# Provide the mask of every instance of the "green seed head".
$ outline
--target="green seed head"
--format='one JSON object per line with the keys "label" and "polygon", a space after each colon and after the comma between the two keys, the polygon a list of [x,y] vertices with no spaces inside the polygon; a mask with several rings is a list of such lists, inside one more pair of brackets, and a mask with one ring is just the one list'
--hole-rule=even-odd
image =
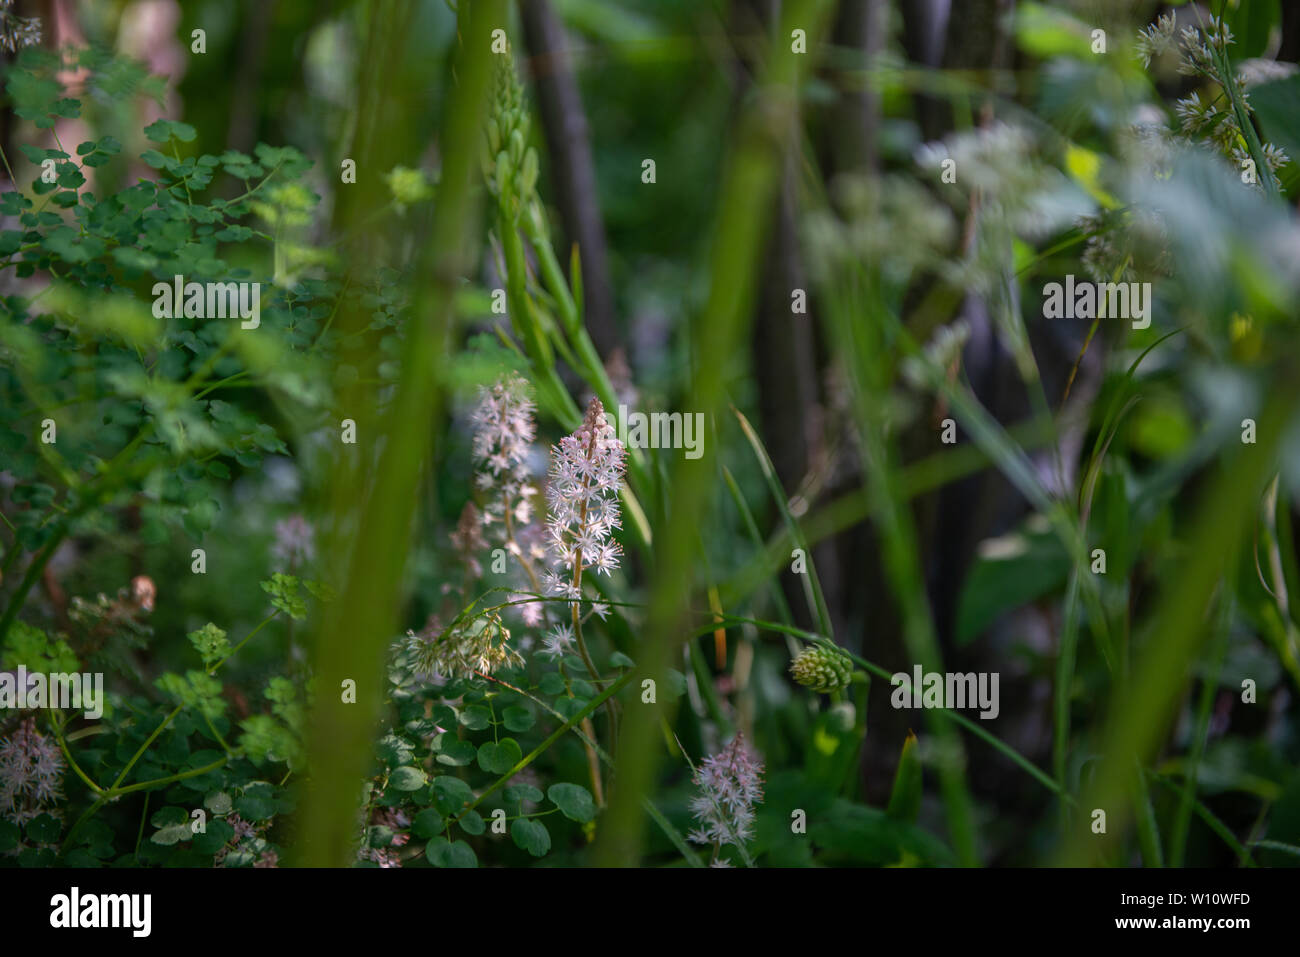
{"label": "green seed head", "polygon": [[799,654],[791,664],[790,672],[798,683],[815,691],[824,694],[847,687],[851,680],[853,669],[852,661],[848,657],[837,651],[824,646],[809,647]]}
{"label": "green seed head", "polygon": [[489,191],[498,198],[509,197],[518,201],[520,206],[526,206],[535,185],[535,178],[530,186],[524,171],[528,154],[533,151],[527,147],[530,119],[524,96],[524,89],[519,79],[511,52],[495,57],[490,113],[485,122],[483,168]]}

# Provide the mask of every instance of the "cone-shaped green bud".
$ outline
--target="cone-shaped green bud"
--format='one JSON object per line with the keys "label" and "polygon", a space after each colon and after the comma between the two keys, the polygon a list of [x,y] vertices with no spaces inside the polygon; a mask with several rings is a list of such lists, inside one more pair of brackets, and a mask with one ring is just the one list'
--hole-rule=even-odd
{"label": "cone-shaped green bud", "polygon": [[847,687],[851,680],[854,667],[851,659],[838,651],[825,646],[816,646],[805,649],[792,662],[790,669],[792,675],[798,683],[815,691],[824,694]]}

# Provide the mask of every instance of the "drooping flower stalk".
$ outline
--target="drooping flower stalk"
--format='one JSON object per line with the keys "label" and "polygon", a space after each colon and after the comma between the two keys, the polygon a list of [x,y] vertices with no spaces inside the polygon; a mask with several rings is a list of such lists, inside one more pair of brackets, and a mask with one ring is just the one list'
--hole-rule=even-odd
{"label": "drooping flower stalk", "polygon": [[582,575],[587,568],[609,575],[619,564],[621,546],[611,537],[614,530],[622,527],[618,496],[625,468],[625,450],[605,416],[600,399],[592,397],[580,429],[562,439],[553,451],[549,497],[548,543],[553,569],[545,574],[548,591],[570,599],[573,636],[581,656],[594,681],[603,690],[604,685],[586,647],[581,628]]}
{"label": "drooping flower stalk", "polygon": [[751,838],[755,815],[754,807],[763,797],[763,764],[748,747],[742,734],[737,734],[721,752],[705,759],[694,769],[693,780],[698,792],[690,801],[690,809],[700,826],[687,836],[695,843],[714,845],[713,866],[729,866],[719,857],[722,847],[729,844],[736,847],[749,863],[746,842]]}
{"label": "drooping flower stalk", "polygon": [[64,758],[54,739],[37,732],[34,719],[26,718],[10,736],[0,741],[0,818],[21,826],[52,807],[62,799],[62,780],[65,767]]}
{"label": "drooping flower stalk", "polygon": [[[535,434],[535,405],[527,394],[527,384],[518,376],[510,376],[484,392],[475,416],[474,456],[480,469],[476,484],[490,496],[483,512],[483,522],[490,538],[501,543],[518,562],[538,596],[551,590],[542,583],[534,563],[545,558],[547,554],[532,518],[532,496],[536,493],[526,462]],[[574,629],[559,623],[544,639],[544,653],[560,660],[575,640]],[[593,746],[585,744],[596,804],[603,806],[604,798],[599,761]],[[533,627],[550,618],[543,601],[519,605],[525,624]],[[582,719],[582,730],[590,742],[596,734],[589,717]],[[574,695],[562,660],[558,666],[569,696]],[[597,677],[584,647],[580,645],[586,665]]]}
{"label": "drooping flower stalk", "polygon": [[[473,418],[476,428],[473,443],[473,454],[479,469],[474,484],[488,496],[480,517],[489,539],[499,544],[517,560],[537,594],[544,592],[533,562],[545,556],[536,528],[532,525],[533,497],[537,492],[527,466],[527,459],[536,435],[535,405],[527,393],[527,385],[521,377],[513,374],[484,391]],[[535,626],[541,623],[544,611],[540,602],[519,605],[525,624]]]}

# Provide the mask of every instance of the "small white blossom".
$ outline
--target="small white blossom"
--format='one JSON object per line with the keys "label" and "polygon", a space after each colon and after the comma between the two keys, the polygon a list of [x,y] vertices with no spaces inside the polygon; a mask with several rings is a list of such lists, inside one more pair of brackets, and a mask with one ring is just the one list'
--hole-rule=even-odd
{"label": "small white blossom", "polygon": [[625,450],[605,416],[601,402],[593,397],[581,427],[571,435],[564,437],[554,449],[548,490],[549,518],[547,527],[548,555],[552,568],[544,576],[545,587],[552,594],[575,600],[581,598],[581,590],[573,584],[581,570],[591,569],[608,575],[619,566],[621,546],[610,536],[621,524],[618,496],[625,468]]}
{"label": "small white blossom", "polygon": [[545,638],[543,644],[543,652],[552,658],[561,658],[571,650],[574,642],[574,633],[572,627],[561,622]]}

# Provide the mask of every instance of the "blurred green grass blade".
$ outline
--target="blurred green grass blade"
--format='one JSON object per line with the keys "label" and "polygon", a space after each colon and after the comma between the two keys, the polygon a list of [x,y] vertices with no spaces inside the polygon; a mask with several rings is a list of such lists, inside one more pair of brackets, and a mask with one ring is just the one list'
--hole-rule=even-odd
{"label": "blurred green grass blade", "polygon": [[779,510],[789,534],[796,547],[803,552],[807,570],[801,577],[810,612],[816,620],[820,631],[829,636],[834,636],[828,609],[811,551],[804,539],[798,523],[790,511],[788,502],[767,450],[746,417],[733,404],[732,409],[759,465],[760,471]]}
{"label": "blurred green grass blade", "polygon": [[[1078,631],[1079,587],[1080,570],[1077,565],[1071,571],[1065,600],[1064,619],[1059,641],[1057,666],[1054,685],[1053,762],[1054,775],[1063,794],[1067,792],[1066,772],[1070,732],[1070,715]],[[1069,829],[1070,817],[1068,809],[1063,803],[1060,812],[1063,833]]]}
{"label": "blurred green grass blade", "polygon": [[[505,20],[505,0],[483,0],[461,14],[463,44],[455,53],[458,83],[447,104],[439,141],[443,159],[442,178],[428,245],[423,252],[412,315],[422,318],[409,326],[398,386],[380,433],[386,438],[377,470],[369,476],[356,469],[340,469],[334,500],[339,527],[354,529],[334,545],[346,549],[339,598],[320,630],[314,651],[318,688],[308,741],[308,763],[313,775],[299,823],[302,839],[297,863],[309,866],[347,866],[353,863],[363,782],[373,759],[373,735],[382,700],[382,669],[388,644],[397,628],[404,603],[405,569],[421,471],[427,466],[440,405],[441,372],[456,278],[466,271],[475,220],[472,181],[476,177],[482,113],[488,91],[491,28]],[[343,703],[339,690],[345,681],[355,681],[355,703]]]}
{"label": "blurred green grass blade", "polygon": [[886,811],[893,818],[915,823],[920,810],[922,795],[922,767],[918,754],[918,740],[914,733],[910,732],[904,742]]}
{"label": "blurred green grass blade", "polygon": [[[708,361],[697,364],[688,405],[714,421],[725,396],[726,358],[734,355],[746,339],[756,293],[756,279],[787,139],[796,122],[802,75],[813,68],[817,58],[793,53],[788,38],[794,25],[806,30],[813,51],[835,7],[833,0],[796,0],[782,7],[780,28],[775,31],[765,69],[737,121],[733,145],[723,174],[708,261],[708,293],[703,310],[692,324],[692,352]],[[657,540],[641,663],[646,674],[662,674],[678,651],[694,579],[691,568],[696,525],[707,504],[717,451],[708,448],[702,461],[675,461],[670,482],[672,509]],[[595,862],[602,866],[632,866],[638,862],[642,840],[641,798],[656,781],[661,753],[656,743],[660,723],[673,714],[673,703],[666,701],[629,710],[619,741],[617,782]]]}
{"label": "blurred green grass blade", "polygon": [[1141,766],[1135,763],[1134,769],[1135,785],[1134,801],[1137,833],[1144,866],[1150,868],[1164,868],[1164,856],[1156,817],[1145,778]]}
{"label": "blurred green grass blade", "polygon": [[[721,469],[723,477],[746,531],[759,554],[762,554],[766,547],[753,515],[733,475],[726,466],[722,464]],[[778,581],[769,573],[762,579],[767,582],[779,618],[786,624],[794,624],[788,603]],[[788,642],[792,656],[798,651],[797,645],[792,639]]]}
{"label": "blurred green grass blade", "polygon": [[[1191,804],[1197,814],[1208,827],[1234,851],[1240,864],[1245,867],[1257,867],[1248,849],[1216,815],[1200,801],[1192,797]],[[1187,789],[1159,773],[1147,770],[1146,775],[1151,779],[1174,792],[1181,798],[1185,795]],[[1261,846],[1263,842],[1253,842],[1252,846]]]}
{"label": "blurred green grass blade", "polygon": [[1191,752],[1188,756],[1184,787],[1180,796],[1171,830],[1170,845],[1170,867],[1177,868],[1183,867],[1191,815],[1195,798],[1200,764],[1207,740],[1214,699],[1219,688],[1219,679],[1229,646],[1232,614],[1232,601],[1225,582],[1220,588],[1213,649],[1208,662],[1209,667],[1203,678],[1197,705]]}
{"label": "blurred green grass blade", "polygon": [[1268,402],[1259,417],[1255,445],[1244,445],[1219,474],[1199,503],[1182,566],[1166,576],[1163,591],[1148,622],[1150,631],[1129,681],[1113,695],[1103,734],[1101,767],[1082,800],[1084,807],[1108,809],[1108,832],[1100,836],[1078,830],[1063,852],[1063,863],[1079,865],[1093,858],[1097,841],[1111,847],[1126,831],[1132,764],[1148,760],[1167,730],[1187,677],[1187,663],[1195,658],[1205,630],[1205,607],[1217,584],[1227,573],[1227,558],[1235,554],[1253,520],[1256,505],[1272,469],[1283,431],[1295,410],[1300,379],[1291,369],[1277,371],[1268,393]]}

